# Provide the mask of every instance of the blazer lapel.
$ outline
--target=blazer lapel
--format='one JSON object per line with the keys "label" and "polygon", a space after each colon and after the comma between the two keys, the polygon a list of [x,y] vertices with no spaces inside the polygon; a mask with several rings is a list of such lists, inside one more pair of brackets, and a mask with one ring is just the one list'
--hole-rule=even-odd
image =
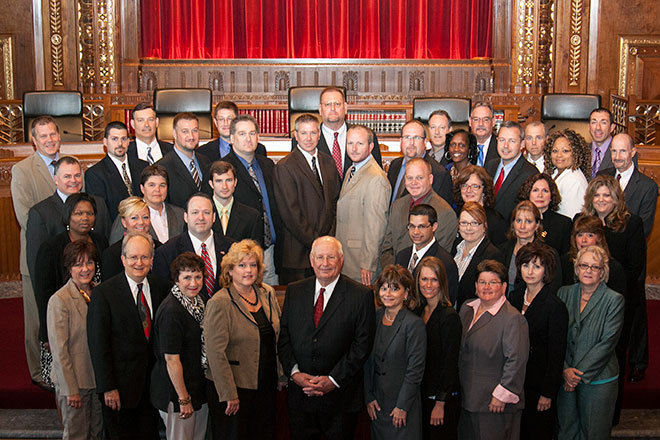
{"label": "blazer lapel", "polygon": [[[292,152],[293,157],[291,158],[295,160],[295,164],[301,172],[310,182],[312,186],[321,198],[325,199],[323,192],[322,192],[320,183],[314,174],[309,164],[303,154],[298,148]],[[318,159],[318,152],[316,162],[319,173],[321,173],[320,161]]]}
{"label": "blazer lapel", "polygon": [[[139,316],[136,303],[127,280],[125,272],[121,272],[121,275],[118,280],[119,284],[116,294],[117,294],[117,299],[121,305],[121,307],[125,309],[127,316],[132,316],[135,324],[135,329],[139,329],[140,333],[144,336],[144,333],[142,329],[142,323]],[[152,308],[154,308],[154,295],[151,295],[152,299]],[[152,322],[154,317],[154,310],[152,310]],[[150,283],[150,291],[152,287]]]}
{"label": "blazer lapel", "polygon": [[482,314],[474,324],[471,329],[468,330],[468,336],[472,335],[473,334],[482,328],[489,324],[493,317],[488,311],[484,311]]}
{"label": "blazer lapel", "polygon": [[85,318],[87,314],[87,307],[88,307],[86,302],[77,288],[71,279],[67,282],[67,289],[69,294],[76,309],[82,318]]}
{"label": "blazer lapel", "polygon": [[390,333],[390,337],[388,341],[384,345],[383,352],[386,352],[393,341],[397,335],[399,331],[403,321],[405,313],[401,309],[397,314],[396,318],[392,324],[392,330]]}
{"label": "blazer lapel", "polygon": [[[189,185],[196,187],[196,184],[193,179],[192,176],[188,170],[188,165],[183,162],[176,152],[173,153],[177,156],[173,159],[175,159],[175,166],[174,171]],[[169,180],[172,181],[172,179]],[[201,164],[200,167],[201,169]]]}
{"label": "blazer lapel", "polygon": [[[344,300],[345,289],[345,285],[342,279],[340,278],[336,285],[334,290],[322,314],[317,327],[316,326],[316,331],[318,331],[329,321],[331,317],[337,310],[341,304]],[[313,318],[313,310],[314,304],[312,304],[310,310],[312,313],[308,315]],[[315,281],[312,289],[313,291],[315,287]],[[312,297],[312,303],[313,301],[313,295]]]}
{"label": "blazer lapel", "polygon": [[[38,178],[42,180],[44,184],[48,186],[53,192],[57,189],[55,185],[54,180],[49,171],[47,166],[41,158],[41,156],[35,151],[33,154],[33,167],[36,171]],[[39,186],[42,185],[40,182]]]}
{"label": "blazer lapel", "polygon": [[[522,167],[522,161],[526,159],[521,154],[518,159],[516,163],[512,168],[503,182],[498,193],[506,194],[509,187],[511,187],[519,174]],[[497,178],[494,179],[497,180]]]}
{"label": "blazer lapel", "polygon": [[[583,310],[580,314],[580,321],[584,321],[594,308],[596,308],[603,298],[603,291],[606,285],[603,281],[597,288],[592,296]],[[580,293],[579,289],[577,293]]]}
{"label": "blazer lapel", "polygon": [[[232,302],[247,319],[256,326],[257,325],[256,321],[253,316],[247,308],[240,296],[240,294],[235,290],[233,286],[230,286],[228,290],[230,298]],[[263,300],[262,302],[262,308],[263,306]]]}

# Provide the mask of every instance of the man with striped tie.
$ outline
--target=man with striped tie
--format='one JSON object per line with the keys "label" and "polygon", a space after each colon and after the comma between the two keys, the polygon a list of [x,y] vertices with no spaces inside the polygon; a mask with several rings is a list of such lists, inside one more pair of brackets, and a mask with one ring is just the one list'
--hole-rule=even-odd
{"label": "man with striped tie", "polygon": [[174,150],[163,157],[157,163],[165,168],[169,176],[170,184],[168,190],[168,202],[180,207],[185,208],[187,202],[191,195],[201,191],[209,195],[213,194],[212,190],[206,183],[209,179],[210,162],[204,155],[197,155],[195,151],[198,147],[199,136],[198,129],[198,117],[192,113],[184,112],[176,115],[173,121],[173,128]]}
{"label": "man with striped tie", "polygon": [[173,145],[168,142],[158,140],[156,136],[159,120],[151,103],[147,102],[139,102],[132,111],[132,118],[130,123],[135,132],[135,138],[129,143],[128,150],[128,155],[134,158],[138,158],[152,164],[159,160],[173,149]]}
{"label": "man with striped tie", "polygon": [[493,129],[495,125],[494,112],[492,105],[486,102],[478,102],[473,105],[470,116],[469,123],[471,131],[476,137],[478,145],[478,152],[477,165],[484,167],[486,163],[493,159],[499,158],[497,146],[497,137],[493,135]]}

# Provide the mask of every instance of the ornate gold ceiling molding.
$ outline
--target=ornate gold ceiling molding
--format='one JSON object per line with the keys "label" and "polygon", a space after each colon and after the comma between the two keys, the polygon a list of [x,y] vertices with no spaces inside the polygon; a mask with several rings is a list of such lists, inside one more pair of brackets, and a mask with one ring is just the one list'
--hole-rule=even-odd
{"label": "ornate gold ceiling molding", "polygon": [[625,97],[631,94],[635,94],[636,86],[636,64],[638,51],[640,47],[649,46],[656,46],[660,47],[660,35],[624,35],[619,37],[620,49],[619,67],[618,88],[618,94]]}

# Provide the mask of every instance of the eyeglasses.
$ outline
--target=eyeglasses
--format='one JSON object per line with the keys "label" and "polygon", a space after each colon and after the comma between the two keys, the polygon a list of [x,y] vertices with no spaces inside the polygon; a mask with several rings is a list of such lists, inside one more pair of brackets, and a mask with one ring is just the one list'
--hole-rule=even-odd
{"label": "eyeglasses", "polygon": [[602,266],[594,265],[590,265],[583,263],[581,263],[577,265],[578,269],[585,271],[590,270],[596,272],[600,271],[604,268]]}
{"label": "eyeglasses", "polygon": [[423,136],[416,135],[414,136],[406,135],[401,137],[402,140],[407,141],[413,140],[416,141],[422,141],[426,138]]}
{"label": "eyeglasses", "polygon": [[504,282],[500,281],[489,281],[479,280],[478,279],[477,284],[479,287],[483,287],[487,286],[493,288],[498,286],[502,284]]}
{"label": "eyeglasses", "polygon": [[482,122],[486,124],[490,123],[492,119],[491,117],[485,117],[481,118],[477,117],[472,117],[470,118],[473,123],[478,123]]}
{"label": "eyeglasses", "polygon": [[482,224],[481,222],[475,221],[459,221],[458,224],[462,227],[468,227],[466,226],[476,227]]}
{"label": "eyeglasses", "polygon": [[423,230],[431,227],[432,226],[431,224],[421,225],[408,224],[406,227],[409,231],[412,230]]}
{"label": "eyeglasses", "polygon": [[340,107],[344,104],[341,102],[324,102],[326,103],[322,103],[322,106],[327,109],[329,109],[333,107]]}
{"label": "eyeglasses", "polygon": [[468,189],[477,190],[484,187],[480,184],[469,184],[465,183],[460,185],[460,188],[463,189],[467,190]]}

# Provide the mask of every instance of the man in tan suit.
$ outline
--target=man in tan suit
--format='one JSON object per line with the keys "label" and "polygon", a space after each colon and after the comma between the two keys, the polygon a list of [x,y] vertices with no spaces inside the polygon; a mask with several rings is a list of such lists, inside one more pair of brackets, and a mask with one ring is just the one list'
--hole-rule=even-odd
{"label": "man in tan suit", "polygon": [[59,157],[60,143],[60,130],[51,116],[42,116],[33,120],[31,127],[32,141],[36,149],[34,153],[19,162],[12,167],[11,193],[16,217],[20,227],[20,271],[22,278],[22,287],[24,311],[25,339],[26,354],[28,366],[33,383],[40,384],[42,380],[40,370],[40,352],[38,336],[39,322],[37,308],[27,263],[26,254],[26,240],[25,236],[29,211],[34,205],[52,195],[56,189],[53,177],[55,163]]}
{"label": "man in tan suit", "polygon": [[374,277],[379,271],[379,257],[380,247],[387,224],[388,207],[392,189],[385,173],[370,153],[374,147],[373,135],[370,129],[361,125],[353,125],[348,129],[346,148],[347,154],[353,163],[349,169],[343,183],[337,205],[337,217],[336,238],[341,242],[344,249],[344,264],[342,272],[347,276],[366,285],[371,285]]}

